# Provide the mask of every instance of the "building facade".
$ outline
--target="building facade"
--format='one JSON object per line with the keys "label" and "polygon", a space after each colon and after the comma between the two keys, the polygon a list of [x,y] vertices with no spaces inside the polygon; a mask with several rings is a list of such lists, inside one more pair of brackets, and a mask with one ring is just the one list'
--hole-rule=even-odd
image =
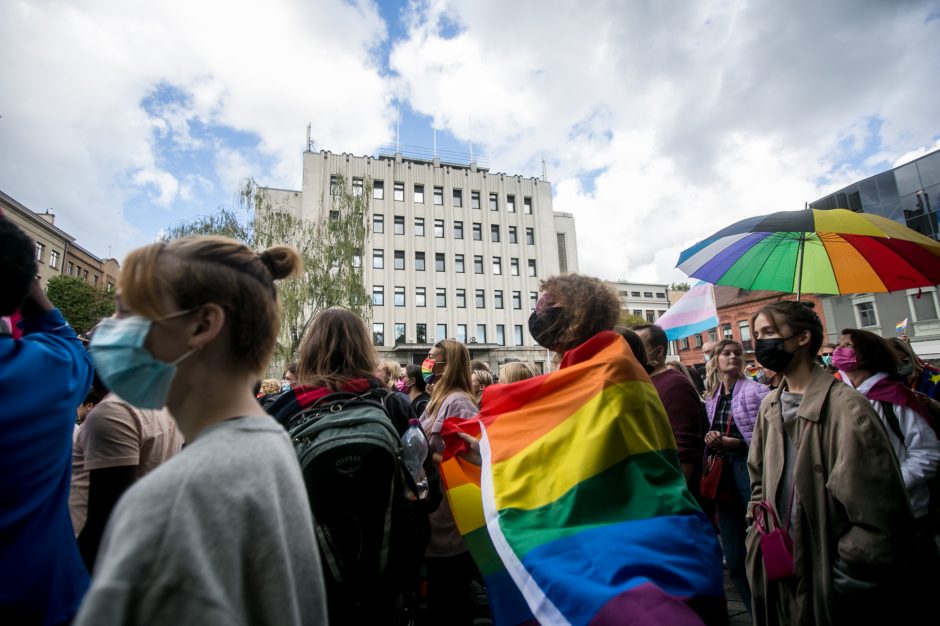
{"label": "building facade", "polygon": [[668,285],[662,284],[633,283],[625,281],[608,281],[608,283],[617,293],[623,313],[645,319],[648,323],[653,323],[665,314],[670,305]]}
{"label": "building facade", "polygon": [[[940,151],[935,151],[911,162],[852,184],[814,202],[809,206],[819,209],[847,208],[857,212],[873,213],[896,221],[935,240],[940,240]],[[940,306],[937,295],[937,286],[889,293],[865,293],[826,297],[821,300],[826,316],[832,321],[826,340],[835,342],[843,328],[863,328],[885,337],[906,335],[917,354],[926,359],[940,360]]]}
{"label": "building facade", "polygon": [[40,281],[43,288],[51,277],[62,274],[79,278],[95,287],[111,291],[116,287],[121,268],[115,259],[102,259],[77,244],[74,237],[55,226],[55,216],[50,209],[42,213],[35,213],[8,195],[0,191],[0,207],[4,216],[22,228],[35,242]]}
{"label": "building facade", "polygon": [[326,219],[338,184],[346,184],[354,195],[370,192],[367,240],[363,254],[366,290],[372,295],[371,329],[379,356],[405,363],[420,363],[436,341],[450,337],[467,344],[473,357],[485,360],[493,367],[511,358],[530,360],[544,368],[549,356],[528,334],[527,321],[538,294],[540,280],[563,271],[578,271],[576,234],[573,215],[553,212],[551,184],[544,180],[491,172],[474,164],[465,165],[404,157],[400,154],[372,157],[310,150],[304,153],[302,190],[264,189],[273,210],[290,211],[308,220]]}

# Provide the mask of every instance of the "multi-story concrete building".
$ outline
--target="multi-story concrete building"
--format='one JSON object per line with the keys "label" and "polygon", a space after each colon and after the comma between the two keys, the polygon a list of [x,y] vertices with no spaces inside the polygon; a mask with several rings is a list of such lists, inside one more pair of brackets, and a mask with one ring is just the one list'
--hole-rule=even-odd
{"label": "multi-story concrete building", "polygon": [[[940,151],[935,151],[911,162],[852,184],[814,202],[809,206],[819,209],[847,208],[857,212],[874,213],[899,222],[933,239],[940,240]],[[822,298],[822,304],[826,318],[831,320],[827,340],[835,342],[843,328],[862,328],[886,337],[893,337],[905,333],[915,351],[924,359],[940,359],[940,305],[937,294],[937,285],[889,293],[862,293]],[[895,327],[906,320],[906,329],[899,331]]]}
{"label": "multi-story concrete building", "polygon": [[662,284],[647,284],[635,283],[622,281],[607,281],[609,285],[616,291],[620,300],[622,310],[626,314],[642,318],[652,323],[659,319],[666,311],[670,305],[668,285]]}
{"label": "multi-story concrete building", "polygon": [[468,344],[473,358],[480,358],[495,366],[509,358],[528,359],[543,367],[549,356],[528,335],[527,321],[538,292],[539,280],[561,272],[579,270],[573,215],[553,212],[551,185],[545,180],[492,172],[476,165],[404,157],[399,153],[373,157],[308,150],[303,155],[303,181],[301,191],[264,189],[273,209],[291,211],[304,218],[316,220],[328,217],[332,195],[342,180],[355,195],[371,188],[369,230],[364,252],[365,284],[372,297],[371,327],[379,355],[406,363],[420,363],[435,342],[449,337]]}
{"label": "multi-story concrete building", "polygon": [[37,260],[41,284],[45,287],[46,282],[55,275],[64,274],[79,278],[97,288],[112,290],[117,284],[120,271],[119,265],[115,259],[101,259],[77,244],[74,237],[55,226],[55,214],[50,210],[40,213],[35,213],[8,195],[0,191],[0,206],[5,217],[15,223],[35,240]]}

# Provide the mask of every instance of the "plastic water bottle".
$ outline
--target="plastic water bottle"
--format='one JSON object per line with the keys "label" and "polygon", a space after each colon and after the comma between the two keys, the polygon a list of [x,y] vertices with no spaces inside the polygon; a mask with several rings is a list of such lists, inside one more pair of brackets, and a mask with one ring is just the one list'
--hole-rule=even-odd
{"label": "plastic water bottle", "polygon": [[428,442],[418,419],[410,419],[408,428],[402,437],[402,459],[407,470],[414,480],[418,490],[418,494],[413,494],[406,484],[406,494],[413,499],[424,499],[428,493],[428,481],[423,466],[428,454],[429,449]]}

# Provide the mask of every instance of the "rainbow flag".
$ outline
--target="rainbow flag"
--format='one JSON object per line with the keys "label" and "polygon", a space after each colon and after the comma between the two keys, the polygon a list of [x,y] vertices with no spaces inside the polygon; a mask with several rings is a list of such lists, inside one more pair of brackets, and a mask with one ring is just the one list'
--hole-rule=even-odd
{"label": "rainbow flag", "polygon": [[[471,420],[449,419],[444,425],[446,448],[441,469],[454,518],[485,579],[496,624],[685,624],[726,622],[721,555],[712,525],[689,493],[679,466],[674,437],[657,392],[623,339],[613,332],[603,332],[566,354],[559,371],[509,385],[493,385],[484,391],[481,414]],[[467,448],[456,433],[461,431],[480,439],[481,468],[457,456]]]}
{"label": "rainbow flag", "polygon": [[712,284],[699,282],[684,295],[657,320],[656,324],[665,331],[669,340],[675,340],[690,336],[719,326],[717,311]]}
{"label": "rainbow flag", "polygon": [[907,318],[897,323],[895,328],[897,333],[902,333],[906,332],[907,327],[908,323],[908,318]]}

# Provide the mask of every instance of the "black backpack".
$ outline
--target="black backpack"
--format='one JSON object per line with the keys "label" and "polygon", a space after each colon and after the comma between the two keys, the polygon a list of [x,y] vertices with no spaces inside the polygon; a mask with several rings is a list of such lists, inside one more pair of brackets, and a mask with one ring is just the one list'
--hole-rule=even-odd
{"label": "black backpack", "polygon": [[[406,486],[416,493],[414,481],[402,463],[400,437],[392,422],[385,404],[389,392],[379,389],[372,389],[363,393],[333,392],[290,417],[285,425],[296,452],[306,486],[330,597],[331,622],[347,621],[354,623],[353,617],[377,619],[400,596],[402,577],[413,565],[414,551],[412,535],[416,516],[427,518],[427,512],[405,496]],[[341,619],[334,609],[351,619]]]}

